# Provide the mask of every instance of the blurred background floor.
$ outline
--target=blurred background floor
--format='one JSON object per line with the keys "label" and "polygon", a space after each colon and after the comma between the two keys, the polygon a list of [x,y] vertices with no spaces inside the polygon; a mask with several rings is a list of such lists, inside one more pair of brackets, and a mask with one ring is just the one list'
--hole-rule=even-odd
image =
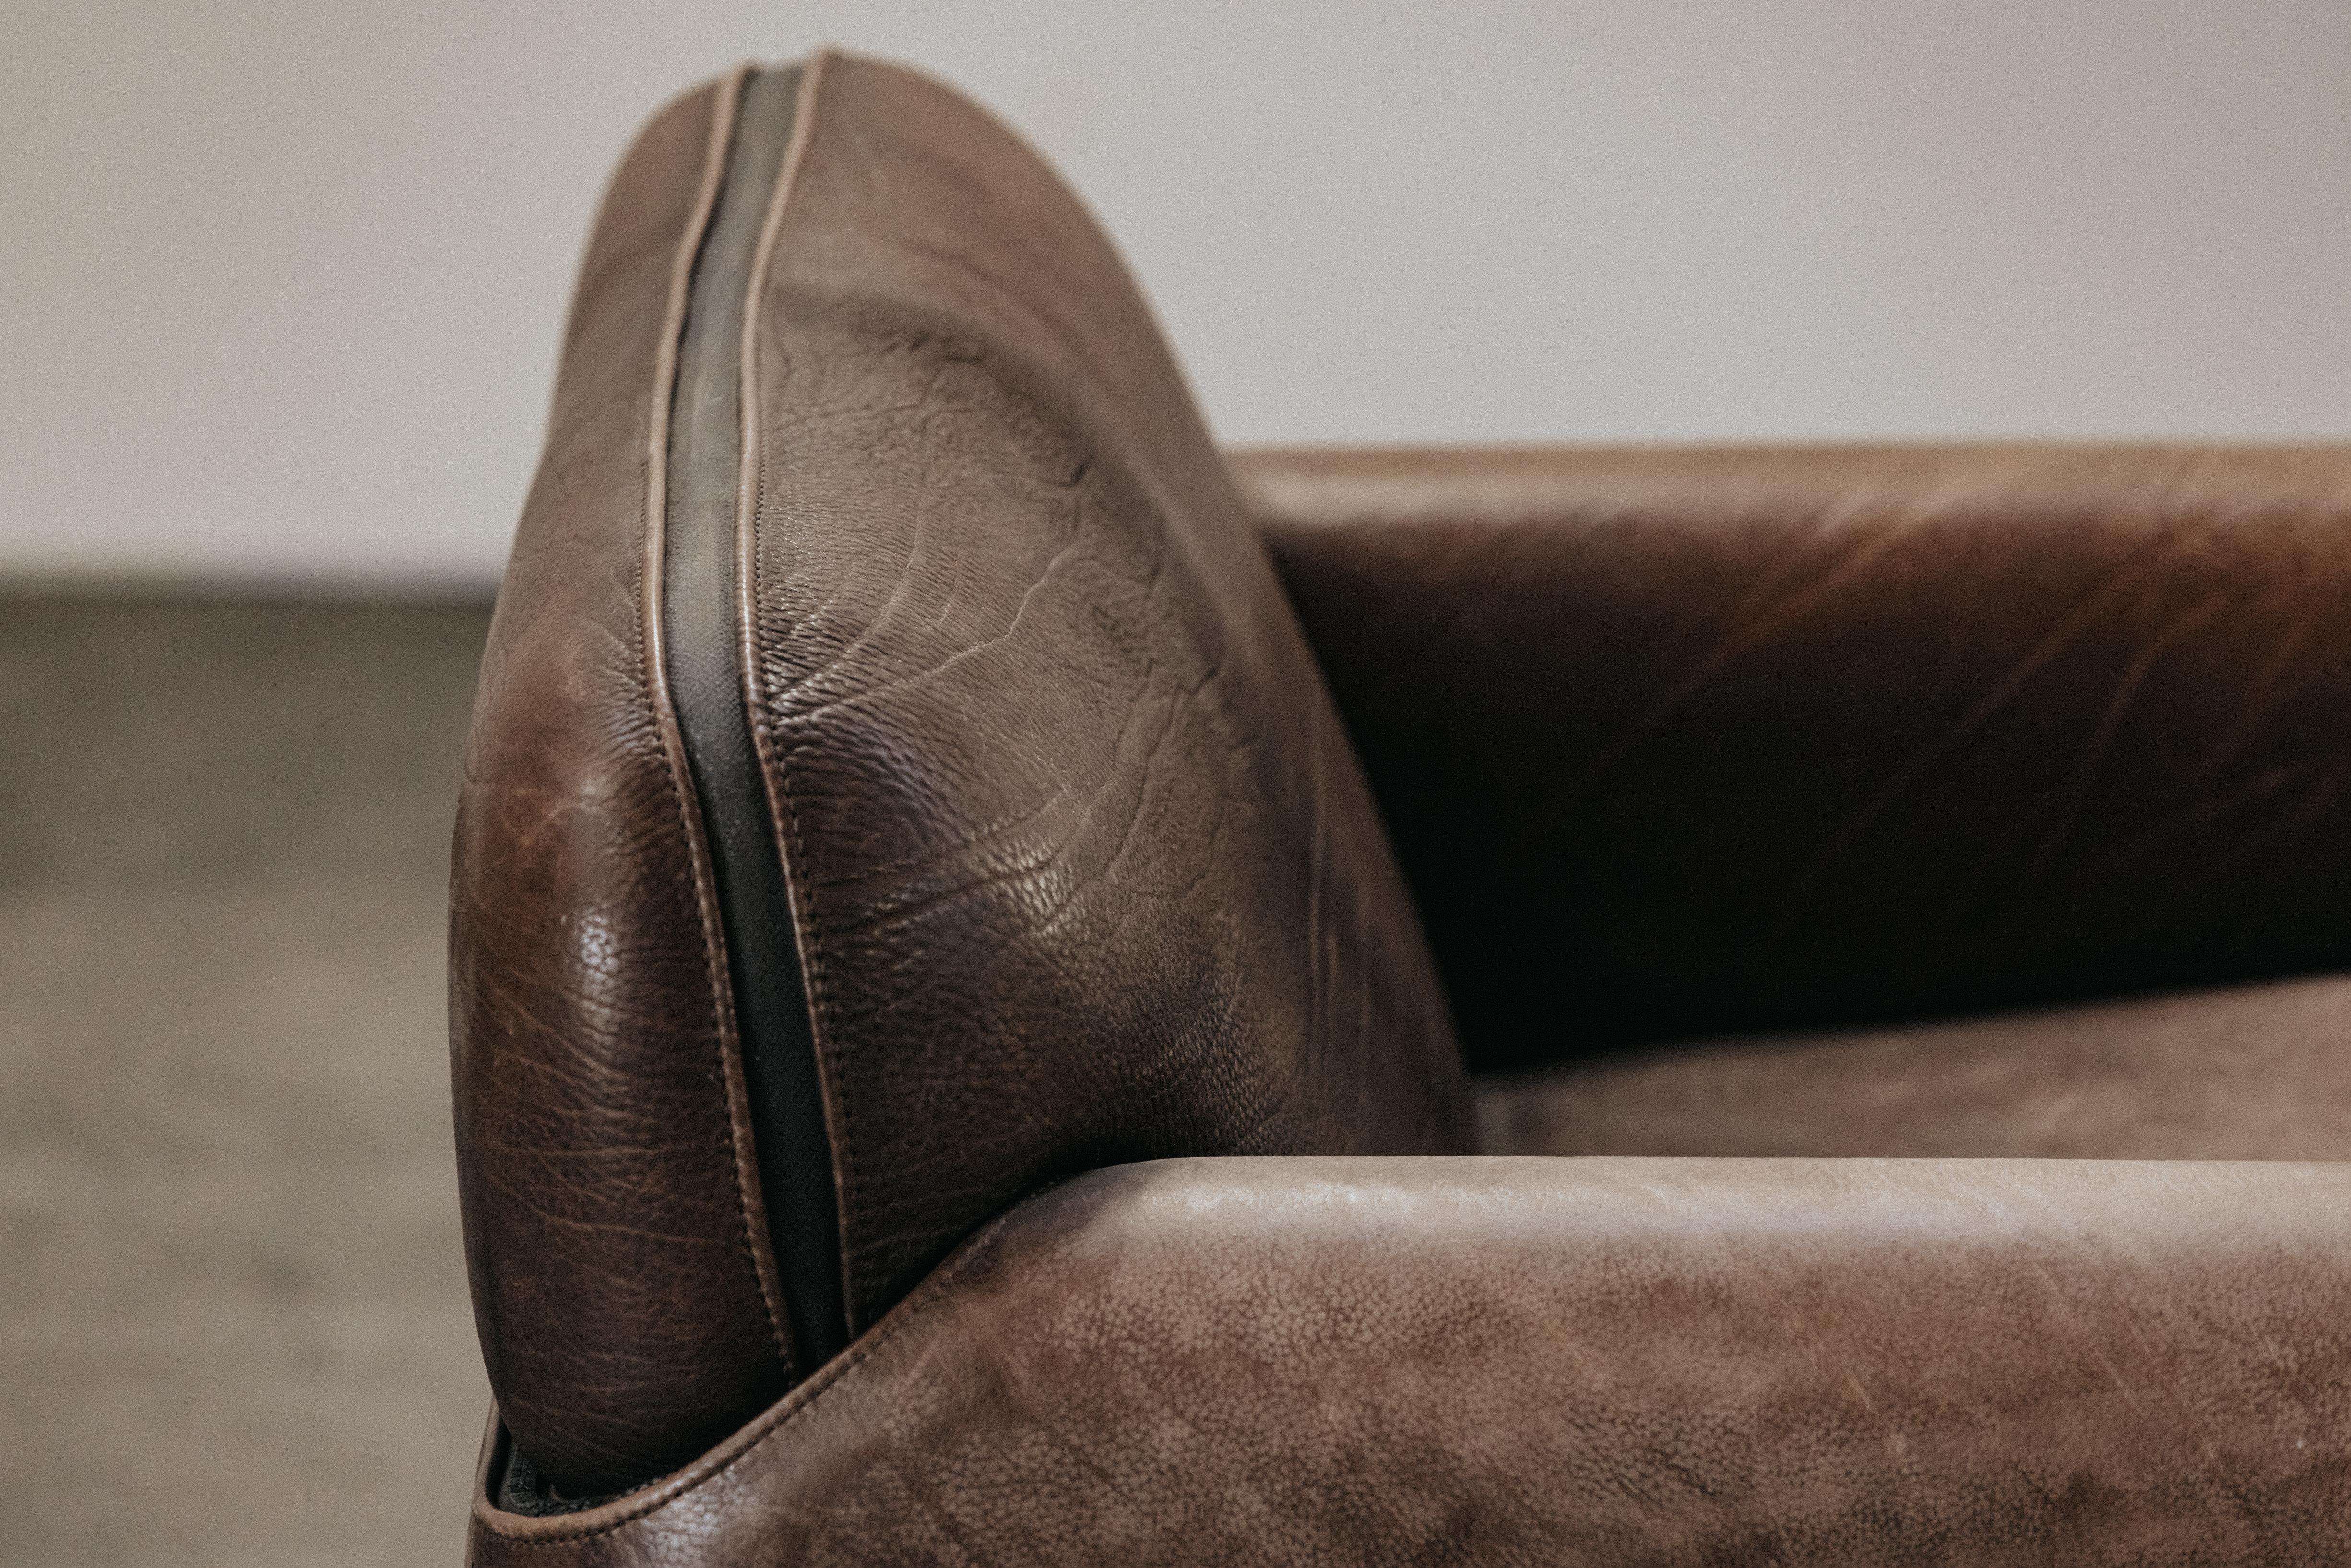
{"label": "blurred background floor", "polygon": [[456,1218],[444,1050],[443,942],[448,832],[487,602],[345,604],[42,596],[0,589],[0,1564],[455,1564],[486,1390],[474,1341]]}

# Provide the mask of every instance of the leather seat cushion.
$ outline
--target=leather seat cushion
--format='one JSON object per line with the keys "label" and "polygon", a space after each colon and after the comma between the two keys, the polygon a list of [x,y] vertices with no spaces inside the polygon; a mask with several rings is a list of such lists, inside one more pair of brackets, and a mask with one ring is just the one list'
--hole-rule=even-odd
{"label": "leather seat cushion", "polygon": [[1566,1071],[1483,1081],[1479,1087],[1479,1128],[1487,1153],[1560,1155],[1891,1156],[2341,1160],[2351,1156],[2351,977],[2339,976],[1911,1027],[1691,1043],[1597,1061]]}

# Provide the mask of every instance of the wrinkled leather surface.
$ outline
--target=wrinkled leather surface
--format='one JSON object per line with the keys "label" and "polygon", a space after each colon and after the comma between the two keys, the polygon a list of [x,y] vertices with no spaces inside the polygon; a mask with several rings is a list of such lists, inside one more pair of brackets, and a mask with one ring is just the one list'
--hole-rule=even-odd
{"label": "wrinkled leather surface", "polygon": [[1258,454],[1236,465],[1349,724],[1427,924],[1474,1068],[1526,1067],[1639,1041],[1948,1015],[2351,967],[2351,448],[2022,447]]}
{"label": "wrinkled leather surface", "polygon": [[677,257],[708,162],[716,94],[684,99],[652,123],[617,173],[578,284],[544,455],[522,519],[487,642],[459,808],[451,886],[451,1040],[460,1187],[475,1312],[491,1381],[513,1432],[550,1473],[587,1490],[624,1485],[684,1461],[782,1393],[785,1363],[754,1260],[766,1240],[731,1100],[728,1026],[702,917],[693,826],[649,685],[643,612],[646,461],[658,347]]}
{"label": "wrinkled leather surface", "polygon": [[687,1472],[641,1496],[569,1519],[520,1520],[477,1502],[470,1550],[475,1564],[1434,1563],[1607,1564],[2338,1563],[2351,1546],[2351,1169],[2319,1165],[1454,1159],[1176,1162],[1097,1173],[1025,1206],[988,1230],[858,1347]]}
{"label": "wrinkled leather surface", "polygon": [[1072,198],[993,121],[908,73],[834,58],[811,68],[754,333],[754,719],[771,781],[826,1092],[855,1348],[791,1391],[705,859],[643,611],[661,377],[726,95],[695,94],[654,121],[619,172],[582,273],[550,430],[486,655],[453,869],[452,1040],[467,1243],[486,1354],[512,1440],[573,1491],[675,1477],[569,1518],[475,1514],[477,1562],[2327,1562],[2351,1544],[2348,1172],[2317,1166],[1497,1160],[1146,1160],[1164,1155],[1465,1150],[1472,1134],[1447,1006],[1361,770],[1280,588],[1285,580],[1367,763],[1482,1064],[1584,1066],[1487,1092],[1489,1132],[1517,1147],[2335,1154],[2334,991],[2289,988],[1984,1024],[1591,1061],[1646,1040],[1982,1009],[2346,966],[2351,754],[2351,454],[2329,450],[1998,449],[1259,455],[1239,467],[1280,580],[1131,284]]}
{"label": "wrinkled leather surface", "polygon": [[2351,978],[2335,977],[1886,1030],[1696,1042],[1625,1054],[1562,1070],[1486,1081],[1478,1086],[1482,1149],[1489,1154],[2351,1160]]}
{"label": "wrinkled leather surface", "polygon": [[[809,67],[753,313],[755,733],[768,768],[827,1103],[851,1329],[867,1326],[984,1220],[1046,1182],[1100,1166],[1174,1154],[1466,1151],[1475,1134],[1446,1003],[1367,789],[1272,568],[1139,297],[1081,206],[1009,133],[946,90],[905,72],[835,57]],[[615,1490],[671,1469],[777,1396],[788,1373],[705,855],[643,608],[660,353],[674,334],[722,99],[701,93],[658,120],[623,164],[590,245],[549,443],[491,634],[453,883],[453,1037],[471,1264],[492,1378],[523,1452],[570,1492]]]}
{"label": "wrinkled leather surface", "polygon": [[1084,211],[1033,154],[969,103],[907,71],[832,57],[811,65],[759,313],[755,599],[760,708],[832,1124],[851,1327],[866,1327],[981,1222],[1044,1182],[1104,1165],[1172,1155],[1466,1151],[1474,1136],[1446,1005],[1367,789],[1277,579],[1139,296]]}

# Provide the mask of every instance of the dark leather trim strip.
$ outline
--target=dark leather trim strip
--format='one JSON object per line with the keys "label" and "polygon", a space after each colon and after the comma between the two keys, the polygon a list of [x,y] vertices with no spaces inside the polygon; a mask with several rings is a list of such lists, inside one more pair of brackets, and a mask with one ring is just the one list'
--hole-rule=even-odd
{"label": "dark leather trim strip", "polygon": [[736,622],[737,498],[742,474],[740,350],[753,260],[794,127],[801,73],[792,68],[755,74],[745,86],[724,183],[695,272],[682,339],[668,453],[663,607],[670,688],[711,851],[761,1189],[794,1353],[792,1375],[804,1376],[846,1343],[833,1161],[789,892],[749,716]]}
{"label": "dark leather trim strip", "polygon": [[707,152],[695,203],[672,267],[667,300],[659,333],[649,413],[637,612],[648,702],[666,770],[665,784],[678,811],[706,965],[719,1073],[726,1111],[729,1161],[746,1254],[768,1331],[788,1385],[794,1359],[780,1306],[781,1291],[756,1166],[748,1104],[708,846],[698,805],[690,795],[688,764],[668,681],[662,603],[665,577],[665,511],[672,407],[678,378],[678,354],[695,260],[702,252],[722,187],[742,89],[753,73],[747,65],[715,84]]}

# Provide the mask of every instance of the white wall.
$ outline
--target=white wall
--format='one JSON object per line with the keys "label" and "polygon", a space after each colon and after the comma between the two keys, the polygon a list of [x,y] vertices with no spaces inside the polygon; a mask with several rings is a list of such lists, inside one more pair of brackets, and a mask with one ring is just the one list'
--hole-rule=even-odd
{"label": "white wall", "polygon": [[1057,0],[964,5],[235,0],[16,0],[0,10],[0,570],[483,578],[496,570],[536,453],[561,308],[599,185],[637,121],[674,90],[743,57],[788,57],[823,39],[914,62],[963,85],[1025,131],[1092,198],[1154,295],[1219,433],[1232,441],[1650,439],[1989,434],[2297,436],[2351,434],[2351,6],[2343,0],[1536,0],[1521,5]]}

